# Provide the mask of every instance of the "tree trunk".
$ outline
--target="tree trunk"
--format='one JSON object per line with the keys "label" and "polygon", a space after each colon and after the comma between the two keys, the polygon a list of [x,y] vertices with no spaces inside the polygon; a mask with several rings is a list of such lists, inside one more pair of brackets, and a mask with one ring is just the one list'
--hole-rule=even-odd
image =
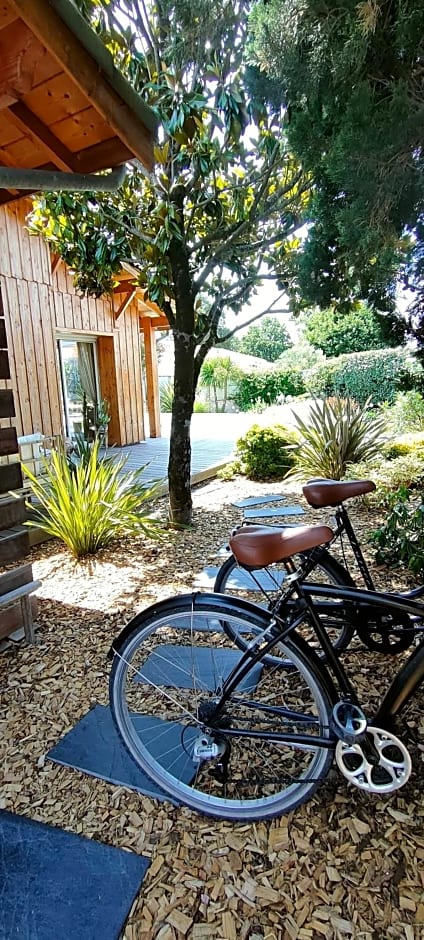
{"label": "tree trunk", "polygon": [[177,527],[189,526],[192,521],[191,472],[191,451],[190,428],[194,402],[194,382],[193,377],[194,351],[192,338],[178,332],[174,331],[175,356],[174,361],[174,392],[172,412],[169,461],[168,465],[169,505],[170,522]]}
{"label": "tree trunk", "polygon": [[218,414],[219,410],[218,393],[218,391],[217,386],[215,382],[213,384],[214,396],[215,406],[215,410]]}
{"label": "tree trunk", "polygon": [[173,398],[168,473],[169,495],[169,514],[171,523],[177,527],[186,527],[192,524],[191,469],[191,452],[190,429],[195,393],[195,338],[195,315],[191,279],[187,252],[184,241],[174,241],[170,247],[169,254],[173,276],[175,297],[175,319],[173,328],[174,346],[174,394]]}

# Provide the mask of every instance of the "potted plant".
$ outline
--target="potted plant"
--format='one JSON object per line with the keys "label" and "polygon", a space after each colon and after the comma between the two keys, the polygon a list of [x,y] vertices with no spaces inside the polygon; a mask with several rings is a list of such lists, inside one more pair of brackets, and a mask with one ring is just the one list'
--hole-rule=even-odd
{"label": "potted plant", "polygon": [[109,402],[105,399],[101,399],[95,406],[95,422],[96,436],[100,443],[100,445],[106,448],[108,443],[108,427],[110,420]]}

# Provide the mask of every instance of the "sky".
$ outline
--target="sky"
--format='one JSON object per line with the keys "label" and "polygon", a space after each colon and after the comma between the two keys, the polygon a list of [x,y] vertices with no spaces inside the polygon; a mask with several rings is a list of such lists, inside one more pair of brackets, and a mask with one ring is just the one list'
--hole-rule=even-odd
{"label": "sky", "polygon": [[[272,302],[278,298],[280,292],[273,281],[265,281],[249,304],[244,306],[240,313],[236,315],[228,313],[225,319],[225,325],[228,329],[232,329],[237,325],[248,322],[253,317],[266,309]],[[288,310],[288,299],[283,296],[280,301],[276,304],[276,308],[281,310],[287,303],[287,313],[275,313],[272,309],[267,315],[275,317],[286,327],[292,339],[296,339],[298,335],[298,326],[295,320],[291,316]],[[236,336],[241,336],[246,333],[248,326],[237,332]]]}

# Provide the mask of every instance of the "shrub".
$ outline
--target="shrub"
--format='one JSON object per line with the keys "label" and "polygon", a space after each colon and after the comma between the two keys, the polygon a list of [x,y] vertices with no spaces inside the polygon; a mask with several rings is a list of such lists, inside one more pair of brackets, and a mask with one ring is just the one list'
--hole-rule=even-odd
{"label": "shrub", "polygon": [[294,443],[297,439],[297,434],[278,424],[271,427],[262,427],[254,424],[245,435],[237,441],[236,450],[236,460],[238,459],[241,470],[249,479],[261,481],[265,481],[284,478],[293,463],[292,448]]}
{"label": "shrub", "polygon": [[386,443],[383,447],[383,453],[386,459],[391,460],[401,457],[408,456],[416,456],[424,458],[424,434],[405,434]]}
{"label": "shrub", "polygon": [[368,410],[368,402],[362,407],[348,399],[327,399],[322,402],[315,400],[310,408],[306,421],[294,414],[300,436],[300,440],[295,449],[295,474],[304,478],[316,476],[334,479],[342,479],[349,464],[362,460],[369,459],[381,452],[385,424],[383,416],[376,416]]}
{"label": "shrub", "polygon": [[424,571],[424,504],[421,500],[418,504],[410,504],[411,494],[407,487],[402,487],[392,494],[389,504],[387,516],[384,523],[379,529],[372,533],[372,540],[377,544],[376,559],[378,563],[395,564],[403,564],[416,573]]}
{"label": "shrub", "polygon": [[92,458],[92,442],[87,440],[82,431],[78,431],[75,435],[74,441],[71,445],[70,450],[66,450],[67,460],[71,471],[75,470],[77,466],[81,464],[87,466]]}
{"label": "shrub", "polygon": [[160,529],[157,522],[143,513],[143,505],[154,496],[157,485],[147,485],[142,482],[141,475],[144,468],[133,472],[122,473],[126,460],[99,459],[99,442],[95,441],[91,450],[90,458],[71,469],[64,451],[53,451],[50,460],[45,462],[45,475],[36,478],[27,467],[25,471],[37,503],[31,506],[32,520],[27,524],[39,527],[52,536],[61,540],[76,558],[94,554],[114,539],[121,536],[145,534],[151,537],[158,537]]}
{"label": "shrub", "polygon": [[300,373],[324,363],[325,359],[324,355],[321,350],[317,349],[300,337],[296,344],[283,352],[279,357],[276,364],[281,372],[290,372],[294,371]]}
{"label": "shrub", "polygon": [[416,365],[407,352],[403,349],[385,349],[340,356],[334,359],[329,359],[322,365],[305,373],[304,378],[307,391],[318,397],[334,395],[353,399],[362,404],[369,400],[373,405],[394,401],[397,393],[403,389],[409,389],[414,386]]}
{"label": "shrub", "polygon": [[242,473],[241,465],[239,461],[234,461],[225,465],[217,471],[217,477],[222,480],[227,481],[231,481],[238,474]]}
{"label": "shrub", "polygon": [[194,403],[193,410],[194,413],[208,413],[209,409],[207,403],[205,402],[200,401],[196,400]]}
{"label": "shrub", "polygon": [[384,408],[386,418],[389,428],[395,432],[424,431],[424,399],[421,393],[415,390],[404,391],[398,393],[393,404]]}
{"label": "shrub", "polygon": [[275,370],[267,372],[243,374],[238,380],[234,400],[237,407],[242,411],[249,411],[260,403],[265,406],[274,405],[281,395],[286,396],[296,396],[304,393],[305,388],[301,374],[295,371],[282,371]]}
{"label": "shrub", "polygon": [[366,462],[349,465],[347,472],[351,478],[362,479],[372,479],[376,485],[376,492],[367,498],[371,503],[386,507],[393,493],[402,487],[413,490],[422,486],[424,482],[424,453],[415,452],[407,455],[375,462]]}

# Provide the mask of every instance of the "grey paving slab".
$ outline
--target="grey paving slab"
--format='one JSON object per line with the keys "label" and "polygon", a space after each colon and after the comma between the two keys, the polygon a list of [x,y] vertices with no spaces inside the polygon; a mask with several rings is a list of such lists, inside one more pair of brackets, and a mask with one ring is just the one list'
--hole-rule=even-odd
{"label": "grey paving slab", "polygon": [[286,498],[282,495],[271,495],[267,496],[257,497],[252,497],[241,500],[236,501],[231,504],[238,508],[244,508],[256,506],[264,505],[268,503],[272,503],[281,501]]}
{"label": "grey paving slab", "polygon": [[[237,590],[245,590],[254,593],[261,593],[261,591],[271,591],[276,589],[277,583],[280,588],[286,575],[283,569],[277,570],[273,569],[272,576],[264,569],[255,570],[254,575],[255,581],[250,573],[240,568],[235,568],[227,581],[225,593],[230,594],[232,589]],[[193,589],[212,590],[219,570],[219,566],[207,566],[202,572],[197,575],[193,585]]]}
{"label": "grey paving slab", "polygon": [[1,893],[0,916],[0,939],[5,940],[98,940],[116,940],[123,936],[124,925],[150,863],[150,859],[98,841],[98,835],[92,839],[0,809],[0,875]]}
{"label": "grey paving slab", "polygon": [[[135,681],[142,683],[146,682],[156,686],[207,691],[219,691],[231,672],[238,664],[242,658],[242,653],[235,649],[182,646],[164,645],[150,655],[143,665],[141,674],[135,677]],[[252,690],[256,685],[262,670],[262,665],[256,665],[250,671],[246,677],[239,683],[238,690]]]}
{"label": "grey paving slab", "polygon": [[304,510],[299,506],[287,506],[287,507],[264,509],[251,510],[247,509],[244,514],[245,519],[268,518],[300,515],[304,514]]}
{"label": "grey paving slab", "polygon": [[[128,787],[144,794],[161,800],[170,799],[137,765],[129,755],[118,736],[109,707],[96,705],[48,752],[47,757],[54,762],[74,769],[114,784]],[[163,722],[152,716],[134,715],[133,720],[137,732],[144,740],[159,742],[165,755],[168,746],[177,747],[178,758],[181,763],[181,779],[187,782],[193,777],[193,765],[187,758],[182,745],[178,745],[181,729],[177,722]]]}

